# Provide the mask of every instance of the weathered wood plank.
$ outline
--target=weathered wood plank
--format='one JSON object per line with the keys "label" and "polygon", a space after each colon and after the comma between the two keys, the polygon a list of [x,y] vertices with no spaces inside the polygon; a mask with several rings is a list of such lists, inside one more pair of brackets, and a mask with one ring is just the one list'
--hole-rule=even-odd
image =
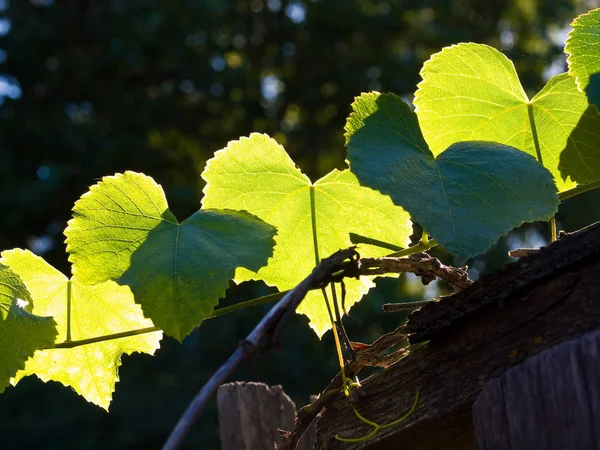
{"label": "weathered wood plank", "polygon": [[506,371],[503,375],[488,382],[473,406],[474,425],[479,449],[492,450],[596,450],[600,449],[600,331],[592,331],[577,339],[557,345]]}
{"label": "weathered wood plank", "polygon": [[392,421],[409,409],[418,390],[420,398],[417,410],[404,422],[379,432],[366,442],[343,444],[333,438],[337,434],[354,438],[368,434],[371,428],[358,420],[343,397],[327,408],[318,424],[318,446],[325,442],[330,450],[340,448],[348,449],[467,450],[476,447],[471,408],[486,381],[498,376],[510,367],[558,343],[579,337],[589,331],[598,329],[600,324],[600,284],[597,277],[600,272],[600,225],[595,225],[577,235],[570,235],[533,256],[527,257],[476,283],[458,294],[423,309],[412,317],[412,342],[431,340],[425,347],[363,383],[368,396],[360,401],[358,409],[365,417],[382,424]]}
{"label": "weathered wood plank", "polygon": [[534,287],[562,273],[570,271],[574,268],[585,264],[589,260],[598,258],[600,250],[600,222],[578,232],[564,235],[560,240],[532,255],[522,258],[491,274],[455,295],[443,298],[443,302],[431,304],[413,312],[407,325],[407,333],[411,333],[411,342],[419,342],[433,339],[436,336],[445,332],[447,328],[456,328],[463,321],[482,310],[502,304],[506,298],[522,295]]}
{"label": "weathered wood plank", "polygon": [[[273,450],[276,442],[280,446],[282,439],[280,430],[290,431],[294,425],[296,410],[295,404],[285,393],[279,385],[270,387],[263,383],[249,382],[235,382],[222,385],[218,388],[217,395],[221,444],[222,450]],[[303,437],[299,445],[298,450],[310,450],[315,439],[315,430],[313,426]]]}

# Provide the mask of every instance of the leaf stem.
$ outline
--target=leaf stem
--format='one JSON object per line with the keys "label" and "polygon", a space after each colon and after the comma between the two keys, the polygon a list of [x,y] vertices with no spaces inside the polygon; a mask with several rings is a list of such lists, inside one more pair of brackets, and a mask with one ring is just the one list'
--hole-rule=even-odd
{"label": "leaf stem", "polygon": [[600,187],[600,179],[586,184],[576,186],[576,187],[563,192],[558,194],[559,199],[562,201],[566,199],[571,198],[578,195],[583,193]]}
{"label": "leaf stem", "polygon": [[210,319],[233,312],[247,308],[274,301],[279,300],[285,296],[285,294],[289,292],[288,290],[262,296],[251,300],[250,300],[234,304],[230,306],[219,308],[213,311],[213,313],[205,318],[205,320]]}
{"label": "leaf stem", "polygon": [[430,239],[426,231],[423,229],[422,237],[418,244],[407,248],[403,248],[396,245],[354,233],[350,233],[351,242],[355,244],[366,244],[388,249],[395,252],[386,256],[391,257],[402,257],[425,251],[438,245],[434,239]]}
{"label": "leaf stem", "polygon": [[[528,116],[531,128],[533,140],[536,152],[538,162],[545,167],[543,160],[539,141],[539,137],[537,132],[533,109],[533,105],[530,100],[527,104]],[[554,215],[550,220],[551,238],[551,242],[555,242],[557,239],[556,220]]]}
{"label": "leaf stem", "polygon": [[[144,334],[161,330],[157,327],[148,327],[146,328],[138,329],[73,341],[68,339],[65,341],[45,349],[67,349],[85,345]],[[214,310],[212,314],[206,317],[205,320],[221,316],[236,311],[281,299],[289,292],[289,290],[270,294],[247,301]],[[422,238],[418,244],[388,255],[390,257],[402,257],[427,250],[438,245],[434,239],[429,239],[425,244]]]}
{"label": "leaf stem", "polygon": [[403,257],[411,255],[417,253],[426,251],[438,245],[437,241],[434,239],[429,239],[426,243],[421,240],[415,245],[387,255],[387,257]]}
{"label": "leaf stem", "polygon": [[[80,346],[86,345],[122,338],[134,336],[162,330],[158,327],[149,327],[100,336],[73,341],[69,339],[45,349],[68,349]],[[289,290],[271,294],[253,299],[245,302],[241,302],[230,306],[221,308],[214,310],[212,314],[206,317],[205,320],[213,318],[242,309],[278,300],[284,297]]]}
{"label": "leaf stem", "polygon": [[394,251],[398,251],[403,250],[403,248],[394,244],[368,237],[359,234],[353,233],[349,233],[350,239],[353,244],[366,244],[388,249]]}
{"label": "leaf stem", "polygon": [[67,282],[67,324],[66,337],[66,341],[69,342],[72,340],[71,337],[71,318],[72,296],[72,281],[69,279]]}
{"label": "leaf stem", "polygon": [[556,217],[554,214],[550,220],[551,238],[551,242],[556,242],[557,238],[557,230]]}
{"label": "leaf stem", "polygon": [[312,183],[309,190],[310,194],[311,216],[312,233],[313,239],[313,243],[315,258],[315,265],[318,266],[320,261],[317,232],[316,215],[316,204],[314,184],[313,186]]}
{"label": "leaf stem", "polygon": [[421,243],[425,246],[429,245],[429,237],[427,232],[424,227],[422,230],[422,236],[420,242]]}
{"label": "leaf stem", "polygon": [[135,330],[131,330],[123,332],[107,335],[90,338],[74,341],[67,341],[57,344],[53,347],[47,349],[68,349],[80,346],[92,344],[101,342],[111,340],[138,335],[144,334],[157,331],[161,331],[161,329],[155,326],[149,327]]}
{"label": "leaf stem", "polygon": [[[326,288],[321,288],[327,307],[330,320],[332,326],[332,330],[337,354],[341,372],[342,380],[346,380],[345,373],[345,368],[342,351],[335,320],[332,312],[328,297],[326,293]],[[344,390],[346,393],[346,388],[344,382]]]}
{"label": "leaf stem", "polygon": [[543,166],[544,166],[539,140],[534,117],[533,106],[530,100],[527,105],[528,115],[529,120],[536,152],[538,162]]}

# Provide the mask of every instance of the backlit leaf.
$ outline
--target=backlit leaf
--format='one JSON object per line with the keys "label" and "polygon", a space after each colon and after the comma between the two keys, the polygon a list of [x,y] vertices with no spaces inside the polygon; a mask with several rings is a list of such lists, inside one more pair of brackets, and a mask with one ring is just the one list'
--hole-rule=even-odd
{"label": "backlit leaf", "polygon": [[[352,245],[349,234],[355,233],[406,247],[412,230],[408,214],[391,202],[390,198],[368,188],[360,186],[355,176],[347,170],[334,170],[314,183],[298,169],[282,147],[267,135],[256,134],[231,142],[225,149],[218,151],[208,163],[202,177],[207,181],[202,207],[246,210],[278,228],[275,251],[267,266],[259,270],[257,274],[240,269],[236,274],[236,280],[260,279],[283,290],[292,288],[308,275],[319,261],[338,250]],[[312,328],[321,336],[331,326],[322,294],[312,291],[297,310],[310,318]],[[372,281],[366,277],[359,280],[347,279],[346,308],[352,306],[372,285]],[[388,250],[370,246],[360,246],[360,256],[380,256],[386,254]]]}
{"label": "backlit leaf", "polygon": [[274,228],[245,212],[232,211],[200,210],[180,224],[169,210],[162,188],[146,175],[131,172],[114,176],[105,177],[76,203],[67,230],[67,247],[76,277],[89,284],[112,280],[130,287],[146,316],[169,335],[181,340],[210,313],[223,295],[236,268],[241,266],[258,271],[272,253]]}
{"label": "backlit leaf", "polygon": [[37,349],[53,346],[57,333],[56,324],[52,317],[42,317],[33,311],[33,301],[27,288],[19,276],[4,264],[0,264],[0,394],[8,386],[11,378],[15,376],[18,370],[25,367],[26,360],[32,356]]}
{"label": "backlit leaf", "polygon": [[558,197],[550,173],[527,154],[505,145],[477,141],[454,144],[435,158],[420,132],[416,116],[400,98],[392,94],[367,93],[358,97],[353,105],[353,112],[346,123],[348,156],[351,168],[361,182],[391,196],[395,203],[401,205],[445,248],[463,260],[483,252],[501,236],[522,223],[548,219],[557,211]]}
{"label": "backlit leaf", "polygon": [[586,14],[581,15],[575,19],[571,25],[573,28],[566,42],[565,52],[569,54],[568,61],[570,74],[576,77],[577,83],[580,90],[586,93],[591,104],[600,109],[600,9],[595,9]]}
{"label": "backlit leaf", "polygon": [[512,146],[533,156],[550,171],[560,192],[581,184],[600,178],[600,117],[595,109],[589,106],[585,95],[578,90],[574,78],[564,73],[551,78],[539,93],[529,100],[520,83],[512,62],[500,52],[486,45],[469,43],[450,46],[434,55],[424,64],[421,74],[423,79],[415,95],[414,103],[422,132],[434,155],[438,155],[454,143],[475,140],[489,141]]}
{"label": "backlit leaf", "polygon": [[[154,323],[144,317],[139,305],[135,304],[130,289],[111,281],[87,287],[76,279],[70,280],[39,257],[28,251],[18,249],[3,252],[1,261],[21,276],[28,287],[34,300],[33,312],[42,315],[51,315],[57,323],[58,335],[57,342],[63,342],[69,337],[73,341],[152,327]],[[121,364],[121,355],[136,352],[154,354],[162,337],[162,331],[148,333],[64,349],[36,350],[34,357],[26,362],[25,368],[16,374],[14,385],[25,376],[36,375],[44,381],[56,381],[72,388],[90,402],[108,410],[118,377],[118,368]]]}

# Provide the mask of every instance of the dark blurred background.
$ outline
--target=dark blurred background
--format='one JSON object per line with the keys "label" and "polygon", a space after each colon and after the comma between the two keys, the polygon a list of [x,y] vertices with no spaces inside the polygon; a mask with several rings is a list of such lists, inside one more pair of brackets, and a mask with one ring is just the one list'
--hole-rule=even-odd
{"label": "dark blurred background", "polygon": [[[424,60],[448,44],[469,41],[486,43],[501,50],[514,61],[527,93],[536,93],[551,75],[565,70],[564,43],[569,23],[576,15],[598,6],[598,1],[505,0],[380,0],[262,0],[240,1],[208,0],[0,0],[0,250],[16,247],[31,249],[65,272],[69,273],[62,235],[74,201],[102,176],[129,170],[145,172],[162,185],[174,214],[182,220],[199,208],[203,183],[199,176],[208,158],[229,141],[254,131],[268,133],[281,142],[303,171],[314,181],[336,167],[344,167],[343,126],[354,97],[367,90],[393,91],[409,102],[420,79],[418,74]],[[166,338],[156,356],[125,356],[110,413],[89,404],[70,389],[29,377],[0,396],[0,446],[4,449],[158,449],[193,395],[268,309],[267,305],[205,322],[181,344]],[[305,404],[310,394],[319,392],[337,371],[331,332],[320,342],[306,325],[306,320],[298,315],[286,331],[282,349],[252,361],[236,374],[236,379],[281,384],[299,405]],[[445,292],[442,285],[421,286],[418,279],[403,277],[399,280],[383,280],[352,312],[361,322],[347,324],[354,340],[369,342],[398,325],[401,318],[380,313],[381,302],[415,300]],[[507,248],[544,244],[548,240],[547,224],[535,224],[503,238],[489,253],[469,262],[473,279],[508,262]],[[571,231],[600,219],[600,194],[591,191],[560,206],[559,227]],[[219,449],[215,406],[210,408],[187,441],[186,448]],[[222,306],[272,292],[259,282],[230,288]],[[452,262],[441,250],[436,255]]]}

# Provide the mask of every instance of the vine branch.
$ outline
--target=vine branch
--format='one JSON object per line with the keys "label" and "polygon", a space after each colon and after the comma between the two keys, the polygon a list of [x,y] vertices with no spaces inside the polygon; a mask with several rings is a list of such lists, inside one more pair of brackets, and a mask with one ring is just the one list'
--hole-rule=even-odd
{"label": "vine branch", "polygon": [[358,263],[358,271],[360,275],[376,275],[390,273],[398,273],[409,272],[422,277],[423,284],[427,285],[437,277],[453,286],[457,291],[463,289],[472,284],[465,269],[443,265],[437,258],[433,258],[425,253],[416,253],[406,258],[391,257],[375,258],[361,258]]}
{"label": "vine branch", "polygon": [[174,450],[178,449],[210,399],[214,394],[219,386],[234,372],[241,363],[260,350],[265,350],[277,343],[285,323],[292,315],[309,290],[322,286],[324,281],[333,273],[340,270],[342,263],[347,260],[356,261],[358,255],[353,247],[335,253],[320,263],[307,278],[289,292],[268,312],[254,329],[238,346],[234,353],[230,357],[213,375],[197,394],[173,430],[162,450]]}
{"label": "vine branch", "polygon": [[[331,282],[339,281],[346,277],[357,277],[363,275],[376,275],[388,273],[412,272],[422,277],[425,285],[437,277],[447,282],[459,290],[471,284],[464,269],[445,266],[438,260],[423,253],[417,253],[405,258],[386,257],[382,258],[361,258],[353,247],[335,253],[321,262],[312,273],[293,289],[287,292],[283,297],[263,318],[250,334],[239,345],[227,361],[220,367],[200,390],[174,428],[162,450],[174,450],[179,449],[192,426],[199,418],[206,405],[221,384],[247,359],[260,351],[268,350],[279,342],[283,328],[298,306],[310,290],[324,287]],[[383,351],[405,339],[404,331],[400,328],[389,334],[383,336],[371,345],[361,344],[357,349],[355,360],[345,367],[346,376],[352,378],[364,367],[369,366],[386,367],[408,354],[405,348],[384,356]],[[341,374],[330,385],[329,390],[334,389],[340,392],[343,382]],[[290,433],[291,439],[295,439],[296,433]],[[423,245],[432,245],[432,240]]]}
{"label": "vine branch", "polygon": [[[406,258],[393,257],[375,258],[362,258],[357,260],[357,264],[350,265],[343,273],[341,277],[366,275],[368,276],[392,273],[410,272],[422,277],[423,283],[427,284],[437,277],[449,283],[458,291],[472,283],[463,269],[444,265],[439,260],[424,253],[415,253]],[[155,326],[77,340],[67,340],[45,349],[68,349],[101,342],[159,331],[159,327]],[[217,309],[210,315],[205,318],[205,320],[213,318],[239,310],[281,299],[291,291],[282,291],[253,299],[248,301]],[[395,309],[412,309],[421,305],[407,303]],[[395,306],[386,307],[384,312],[391,312]],[[433,239],[429,239],[429,245],[434,243]],[[309,289],[317,289],[321,286],[315,286]],[[418,244],[410,248],[416,248]]]}

